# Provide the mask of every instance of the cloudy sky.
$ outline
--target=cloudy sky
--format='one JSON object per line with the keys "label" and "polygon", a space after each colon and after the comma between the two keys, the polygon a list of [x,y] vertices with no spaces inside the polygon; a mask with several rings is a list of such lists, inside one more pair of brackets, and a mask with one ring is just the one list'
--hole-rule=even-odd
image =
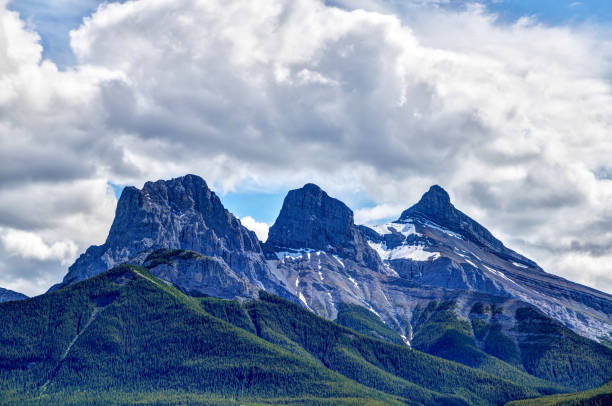
{"label": "cloudy sky", "polygon": [[62,279],[68,267],[88,245],[103,243],[113,218],[117,195],[123,186],[192,173],[203,176],[231,210],[263,238],[279,209],[286,191],[313,181],[354,208],[358,222],[371,224],[397,216],[433,184],[445,186],[457,206],[492,230],[507,245],[534,259],[549,272],[612,293],[612,35],[612,6],[603,1],[490,0],[478,3],[448,0],[139,0],[103,3],[97,0],[0,0],[0,286],[35,295]]}

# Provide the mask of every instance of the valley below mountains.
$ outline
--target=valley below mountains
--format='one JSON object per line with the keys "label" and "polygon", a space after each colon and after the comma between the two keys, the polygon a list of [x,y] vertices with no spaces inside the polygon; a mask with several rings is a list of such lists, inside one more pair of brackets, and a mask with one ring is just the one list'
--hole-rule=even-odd
{"label": "valley below mountains", "polygon": [[446,190],[433,185],[416,204],[406,209],[397,220],[376,226],[355,225],[352,210],[313,183],[289,192],[265,243],[230,213],[201,177],[188,175],[179,178],[146,183],[142,189],[127,187],[122,192],[107,239],[102,245],[89,247],[69,269],[62,282],[43,295],[31,299],[0,288],[0,374],[0,404],[142,404],[497,405],[528,398],[603,388],[612,378],[612,296],[546,272],[533,261],[507,247],[480,224],[454,206]]}

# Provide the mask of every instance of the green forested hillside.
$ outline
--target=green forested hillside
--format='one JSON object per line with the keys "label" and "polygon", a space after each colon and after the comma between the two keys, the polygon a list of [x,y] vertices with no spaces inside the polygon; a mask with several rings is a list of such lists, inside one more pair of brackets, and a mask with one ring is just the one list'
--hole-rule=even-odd
{"label": "green forested hillside", "polygon": [[[431,354],[440,357],[458,362],[468,366],[480,369],[515,382],[527,385],[534,385],[538,380],[526,373],[520,364],[510,363],[486,353],[476,346],[475,337],[472,324],[468,321],[459,319],[454,311],[455,303],[450,301],[444,302],[430,302],[426,308],[416,308],[414,317],[415,333],[412,342],[412,346],[417,349]],[[500,334],[494,340],[509,352],[513,351],[516,346],[511,340]]]}
{"label": "green forested hillside", "polygon": [[197,403],[210,398],[234,399],[319,398],[323,399],[354,398],[353,404],[368,404],[375,399],[391,404],[397,403],[394,398],[365,387],[321,366],[318,362],[299,356],[208,314],[195,301],[138,268],[122,266],[99,276],[49,294],[22,302],[8,303],[0,307],[0,325],[11,327],[0,329],[0,398],[4,404],[23,403],[28,400],[33,404],[47,403],[88,403],[92,399],[101,399],[101,403],[145,398],[147,403],[158,400],[163,403],[186,399]]}
{"label": "green forested hillside", "polygon": [[397,344],[405,344],[400,335],[388,326],[377,316],[369,310],[363,307],[355,305],[340,303],[337,307],[338,313],[335,322],[365,335]]}
{"label": "green forested hillside", "polygon": [[[328,367],[356,381],[385,392],[412,399],[430,396],[423,388],[454,396],[443,400],[442,404],[454,404],[466,402],[470,404],[495,404],[505,397],[514,398],[520,392],[552,392],[558,390],[554,386],[524,374],[525,380],[519,384],[417,351],[411,349],[405,345],[397,345],[360,335],[348,329],[318,317],[295,304],[265,293],[260,293],[260,301],[245,302],[241,307],[244,311],[238,312],[236,302],[205,298],[201,299],[203,307],[219,317],[229,316],[226,320],[237,320],[244,325],[248,317],[259,337],[294,350],[298,348],[321,362]],[[224,304],[231,310],[220,311]]]}
{"label": "green forested hillside", "polygon": [[145,269],[125,265],[63,289],[28,300],[0,304],[0,400],[0,404],[212,404],[388,405],[399,404],[430,405],[495,405],[554,392],[555,388],[540,381],[515,382],[398,345],[368,337],[323,319],[285,300],[263,293],[259,301],[241,302],[189,297],[151,275]]}
{"label": "green forested hillside", "polygon": [[612,378],[612,349],[580,336],[566,328],[556,321],[545,316],[540,312],[532,308],[522,308],[517,310],[516,317],[518,324],[516,328],[521,334],[522,338],[519,342],[522,360],[526,370],[531,374],[550,381],[561,382],[580,390],[590,388],[604,384]]}
{"label": "green forested hillside", "polygon": [[514,401],[507,404],[507,406],[607,406],[612,404],[612,381],[600,387],[585,391],[569,394],[564,394],[554,395],[532,399]]}
{"label": "green forested hillside", "polygon": [[[433,355],[458,362],[522,384],[527,384],[535,377],[573,389],[586,389],[607,382],[612,376],[612,349],[580,336],[532,307],[519,307],[516,311],[516,324],[511,331],[517,338],[517,344],[502,331],[501,327],[496,321],[496,317],[505,317],[498,306],[479,303],[475,304],[470,315],[470,321],[459,319],[454,310],[456,303],[452,301],[437,302],[432,300],[426,307],[416,309],[413,322],[415,332],[411,344],[415,348]],[[481,347],[476,344],[477,340],[481,342]]]}

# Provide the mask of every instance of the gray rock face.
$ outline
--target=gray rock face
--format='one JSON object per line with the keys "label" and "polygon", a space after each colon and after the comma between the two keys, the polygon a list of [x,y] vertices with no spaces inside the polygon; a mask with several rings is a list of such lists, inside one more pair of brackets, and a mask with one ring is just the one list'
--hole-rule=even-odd
{"label": "gray rock face", "polygon": [[440,187],[434,186],[423,197],[419,203],[404,212],[397,221],[374,227],[361,227],[362,231],[387,265],[397,272],[400,278],[424,286],[483,293],[496,296],[512,298],[531,304],[550,317],[557,320],[581,335],[595,339],[608,336],[612,331],[612,296],[545,272],[532,261],[507,248],[479,224],[453,207],[447,193]]}
{"label": "gray rock face", "polygon": [[203,179],[194,175],[189,175],[167,181],[147,182],[141,191],[134,187],[128,187],[124,189],[118,203],[115,217],[106,241],[103,245],[90,247],[71,267],[60,286],[70,284],[90,277],[105,271],[121,263],[142,264],[148,256],[156,250],[165,249],[190,250],[216,259],[221,267],[230,270],[261,288],[270,283],[268,276],[268,271],[259,242],[255,234],[241,225],[240,221],[224,208],[220,200],[208,187]]}
{"label": "gray rock face", "polygon": [[307,184],[303,187],[289,192],[285,199],[280,213],[274,224],[270,229],[265,249],[267,253],[271,253],[293,249],[308,249],[324,251],[328,253],[352,260],[374,269],[382,268],[382,263],[376,254],[368,245],[364,237],[354,223],[353,212],[343,202],[331,197],[314,184]]}
{"label": "gray rock face", "polygon": [[27,299],[28,298],[27,296],[20,293],[2,288],[0,288],[0,303],[11,301]]}
{"label": "gray rock face", "polygon": [[150,270],[155,276],[176,286],[188,294],[199,295],[205,295],[223,298],[248,298],[257,297],[258,287],[236,273],[221,259],[200,254],[193,251],[177,250],[159,250],[150,254],[145,260],[142,265]]}
{"label": "gray rock face", "polygon": [[451,204],[450,197],[446,191],[438,185],[434,185],[422,197],[418,203],[403,212],[398,221],[403,222],[411,220],[428,220],[446,229],[454,232],[462,236],[467,240],[471,241],[478,244],[501,257],[526,265],[535,270],[541,270],[536,263],[505,247],[503,243],[496,238],[484,227],[457,209]]}

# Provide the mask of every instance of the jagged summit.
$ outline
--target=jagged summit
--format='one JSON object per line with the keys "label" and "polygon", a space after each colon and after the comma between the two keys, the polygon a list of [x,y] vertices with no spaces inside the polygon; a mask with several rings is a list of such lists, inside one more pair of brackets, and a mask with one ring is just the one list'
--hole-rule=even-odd
{"label": "jagged summit", "polygon": [[62,284],[66,285],[93,276],[124,262],[140,264],[154,251],[161,249],[189,250],[215,258],[239,274],[255,280],[263,280],[267,270],[259,242],[255,234],[241,225],[240,221],[225,209],[217,195],[209,189],[206,183],[201,177],[192,174],[177,178],[145,183],[142,189],[127,186],[123,191],[117,205],[115,217],[106,241],[103,245],[90,247],[70,268]]}
{"label": "jagged summit", "polygon": [[380,260],[376,254],[368,245],[354,223],[354,216],[352,210],[339,200],[331,197],[317,185],[309,183],[301,188],[289,191],[283,203],[281,211],[274,224],[270,229],[266,245],[266,250],[272,252],[276,250],[291,249],[310,249],[324,251],[367,264],[375,268],[381,266]]}
{"label": "jagged summit", "polygon": [[417,205],[423,208],[448,208],[452,207],[450,197],[447,191],[438,185],[432,185],[428,191],[423,195]]}
{"label": "jagged summit", "polygon": [[505,247],[503,243],[492,235],[487,229],[471,218],[456,208],[451,202],[449,194],[440,186],[434,184],[422,197],[419,202],[403,212],[398,221],[403,222],[410,220],[423,220],[430,221],[453,232],[457,233],[468,240],[478,244],[494,252],[503,257],[534,268],[540,269],[534,262]]}
{"label": "jagged summit", "polygon": [[279,215],[269,232],[267,243],[281,247],[290,248],[307,248],[325,250],[329,246],[336,246],[345,243],[353,238],[353,212],[342,202],[330,196],[315,184],[309,183],[301,188],[289,191],[284,201]]}
{"label": "jagged summit", "polygon": [[327,195],[328,194],[324,191],[317,185],[313,183],[306,183],[302,188],[302,189],[305,193],[312,194],[323,194]]}
{"label": "jagged summit", "polygon": [[[215,236],[224,240],[222,245],[226,248],[260,252],[260,247],[254,234],[241,226],[239,220],[226,210],[217,195],[209,189],[204,179],[194,174],[177,178],[145,183],[142,190],[132,187],[126,187],[123,191],[118,203],[116,214],[107,239],[106,244],[113,245],[135,244],[134,248],[147,249],[156,244],[160,248],[188,249],[200,252],[206,251],[203,246],[210,242],[210,231],[214,232]],[[221,249],[220,244],[215,250]]]}
{"label": "jagged summit", "polygon": [[452,203],[448,192],[438,185],[432,185],[416,204],[405,210],[399,217],[399,221],[407,220],[416,217],[422,217],[435,222],[455,223],[459,225],[459,219],[463,213],[456,209]]}

